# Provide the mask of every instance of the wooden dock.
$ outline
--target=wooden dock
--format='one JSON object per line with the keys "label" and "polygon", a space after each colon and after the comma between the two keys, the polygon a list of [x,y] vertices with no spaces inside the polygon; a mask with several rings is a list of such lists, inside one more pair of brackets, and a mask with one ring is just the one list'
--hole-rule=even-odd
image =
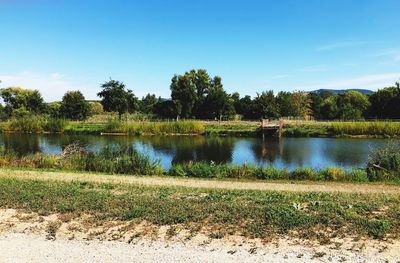
{"label": "wooden dock", "polygon": [[272,134],[278,131],[279,135],[278,135],[280,139],[282,136],[283,125],[283,120],[281,119],[277,121],[271,121],[267,119],[262,119],[261,122],[261,127],[260,127],[263,133],[263,139],[265,135],[264,131],[267,131],[268,134]]}

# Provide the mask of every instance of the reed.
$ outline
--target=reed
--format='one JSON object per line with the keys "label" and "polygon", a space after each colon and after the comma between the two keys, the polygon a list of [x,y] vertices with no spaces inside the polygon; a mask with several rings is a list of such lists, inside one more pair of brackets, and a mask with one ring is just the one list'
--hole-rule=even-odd
{"label": "reed", "polygon": [[330,132],[334,135],[360,135],[379,136],[392,137],[396,137],[400,136],[400,122],[378,121],[362,121],[358,122],[334,122],[330,123],[330,127],[329,128]]}
{"label": "reed", "polygon": [[167,122],[163,121],[159,122],[124,122],[114,119],[110,119],[107,123],[105,127],[105,133],[122,133],[134,135],[150,135],[173,134],[179,134],[183,135],[190,134],[201,134],[205,132],[205,127],[201,122],[195,121],[179,121]]}
{"label": "reed", "polygon": [[14,118],[0,126],[2,132],[28,133],[40,133],[44,132],[59,133],[64,131],[68,124],[68,121],[61,119],[49,118],[42,116],[25,116],[27,117]]}

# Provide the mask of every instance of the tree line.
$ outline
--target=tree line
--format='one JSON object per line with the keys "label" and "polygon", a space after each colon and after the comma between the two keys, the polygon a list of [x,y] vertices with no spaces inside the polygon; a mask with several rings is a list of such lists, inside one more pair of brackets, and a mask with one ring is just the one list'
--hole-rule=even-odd
{"label": "tree line", "polygon": [[171,99],[164,99],[153,94],[148,94],[140,99],[136,97],[132,90],[128,89],[123,82],[111,79],[103,83],[98,94],[100,101],[87,101],[80,91],[67,91],[60,102],[45,103],[39,91],[13,87],[0,89],[0,96],[3,102],[0,106],[0,118],[4,120],[15,117],[43,114],[55,118],[64,118],[74,120],[84,120],[90,116],[107,112],[117,112],[120,118],[127,113],[135,113],[139,112],[155,118],[214,119],[223,120],[239,118],[252,119],[289,117],[300,118],[312,118],[322,120],[329,120],[338,119],[342,120],[371,119],[400,119],[400,87],[398,82],[393,86],[381,89],[369,95],[365,95],[356,91],[350,91],[340,94],[336,94],[326,91],[319,93],[312,93],[299,91],[289,92],[282,91],[276,94],[271,90],[259,93],[254,97],[247,95],[242,97],[236,92],[230,94],[224,89],[221,77],[217,76],[212,77],[203,69],[187,71],[181,75],[174,75],[170,83]]}

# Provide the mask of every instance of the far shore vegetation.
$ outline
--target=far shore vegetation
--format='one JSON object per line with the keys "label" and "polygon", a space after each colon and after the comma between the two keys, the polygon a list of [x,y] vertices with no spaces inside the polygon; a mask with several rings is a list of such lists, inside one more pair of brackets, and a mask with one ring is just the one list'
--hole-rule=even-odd
{"label": "far shore vegetation", "polygon": [[236,92],[231,94],[226,91],[219,76],[210,77],[205,69],[189,71],[173,77],[170,86],[171,98],[158,98],[153,94],[148,94],[140,99],[120,81],[111,79],[103,83],[99,88],[99,101],[87,101],[80,91],[70,91],[65,94],[60,102],[45,102],[38,90],[29,90],[17,87],[0,88],[0,96],[2,100],[0,107],[0,132],[38,133],[44,132],[55,133],[89,133],[93,134],[110,133],[117,133],[137,135],[148,134],[204,134],[227,135],[258,135],[259,119],[285,119],[284,136],[354,136],[399,137],[400,125],[396,120],[400,120],[400,87],[398,83],[391,87],[386,87],[367,95],[353,90],[340,93],[333,93],[325,90],[318,92],[280,92],[276,94],[271,90],[258,93],[255,97],[241,95]]}

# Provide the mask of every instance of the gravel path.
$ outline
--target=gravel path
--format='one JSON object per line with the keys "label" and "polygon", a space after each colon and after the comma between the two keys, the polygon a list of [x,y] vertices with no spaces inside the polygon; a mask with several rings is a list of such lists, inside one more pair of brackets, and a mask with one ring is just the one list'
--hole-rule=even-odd
{"label": "gravel path", "polygon": [[174,186],[200,188],[225,189],[250,190],[271,190],[280,191],[303,192],[333,192],[356,193],[381,193],[400,194],[400,185],[361,184],[341,183],[328,182],[304,183],[291,183],[256,181],[243,181],[215,180],[184,178],[161,177],[149,176],[146,177],[138,176],[106,175],[83,173],[47,172],[37,171],[27,171],[0,169],[0,178],[5,177],[35,179],[46,180],[73,181],[77,180],[104,183],[117,183],[141,185],[152,186]]}
{"label": "gravel path", "polygon": [[365,249],[361,251],[355,251],[315,248],[296,245],[288,245],[282,244],[278,247],[270,245],[263,248],[256,248],[250,251],[246,248],[238,247],[234,248],[222,245],[215,247],[186,245],[182,243],[169,243],[162,241],[144,241],[137,244],[130,244],[112,241],[91,241],[61,240],[49,241],[42,237],[35,235],[10,233],[0,235],[0,263],[7,263],[55,263],[73,263],[80,262],[85,263],[110,262],[141,262],[145,263],[150,262],[225,262],[272,262],[373,262],[395,262],[399,261],[398,244],[385,252],[380,252],[375,249]]}

